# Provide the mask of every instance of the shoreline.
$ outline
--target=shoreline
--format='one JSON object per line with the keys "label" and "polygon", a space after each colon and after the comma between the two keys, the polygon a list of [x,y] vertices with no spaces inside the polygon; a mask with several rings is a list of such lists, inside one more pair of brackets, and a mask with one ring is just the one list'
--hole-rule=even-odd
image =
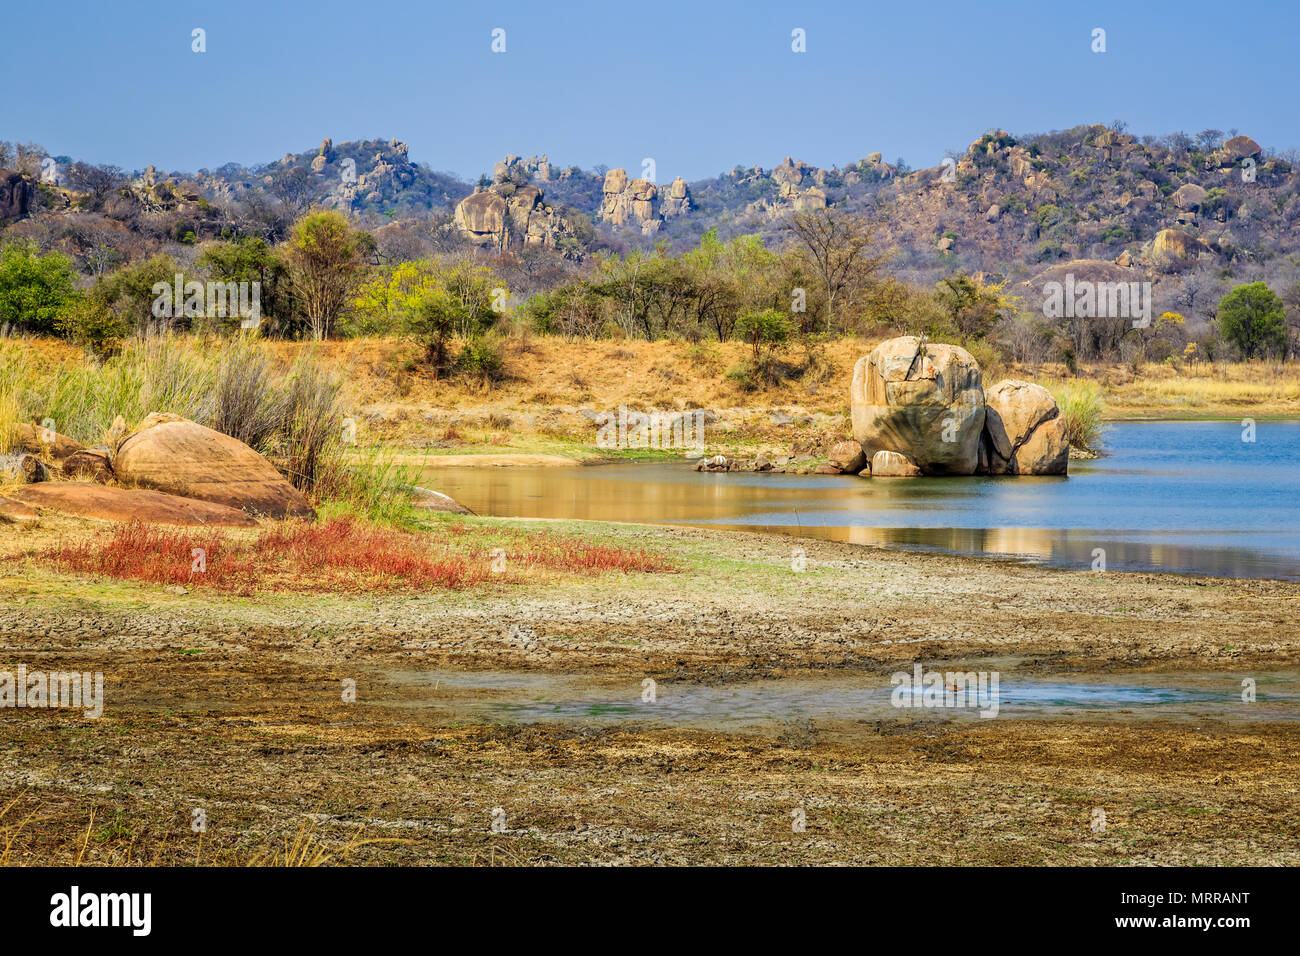
{"label": "shoreline", "polygon": [[[893,551],[809,539],[807,571],[794,573],[783,540],[761,533],[583,522],[459,519],[442,519],[565,529],[674,556],[678,574],[567,577],[536,585],[421,594],[264,594],[248,598],[68,576],[6,564],[0,578],[0,667],[105,671],[105,716],[93,721],[55,710],[0,710],[0,798],[33,821],[12,830],[12,863],[128,864],[223,865],[251,863],[301,834],[335,861],[358,865],[847,863],[870,864],[1300,864],[1300,724],[1238,706],[1233,719],[1055,712],[1035,718],[968,719],[938,711],[801,716],[796,712],[744,730],[599,721],[600,708],[555,721],[463,712],[490,691],[410,681],[408,675],[515,671],[571,678],[588,687],[622,687],[634,708],[648,677],[668,695],[698,687],[762,689],[784,679],[856,678],[883,684],[895,670],[989,661],[1027,679],[1161,681],[1162,674],[1242,677],[1294,670],[1300,636],[1291,625],[1300,584],[1119,572],[1089,575],[961,556]],[[1100,838],[1087,825],[1092,808],[1105,807],[1109,835]],[[200,843],[187,825],[194,807],[204,809],[209,826]],[[806,811],[807,833],[791,833],[792,809]],[[344,679],[355,680],[356,702],[339,699]],[[492,811],[506,812],[506,830],[492,832]]]}

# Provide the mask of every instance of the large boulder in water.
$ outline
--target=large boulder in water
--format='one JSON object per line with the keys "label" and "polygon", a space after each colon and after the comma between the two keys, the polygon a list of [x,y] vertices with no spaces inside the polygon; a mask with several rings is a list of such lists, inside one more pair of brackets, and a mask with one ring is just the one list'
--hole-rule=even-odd
{"label": "large boulder in water", "polygon": [[952,345],[925,343],[911,335],[885,341],[855,364],[851,388],[852,432],[868,457],[881,450],[897,452],[910,458],[924,474],[970,475],[976,471],[985,412],[981,373],[977,362],[965,349]]}
{"label": "large boulder in water", "polygon": [[218,503],[251,513],[274,518],[315,516],[307,500],[283,478],[274,466],[250,447],[232,437],[176,416],[155,413],[120,443],[112,461],[113,472],[120,481],[184,497]]}
{"label": "large boulder in water", "polygon": [[994,385],[985,393],[986,409],[984,440],[986,445],[982,458],[987,458],[987,471],[992,474],[1033,475],[1059,475],[1067,472],[1069,447],[1065,432],[1065,422],[1051,393],[1042,386],[1009,378]]}

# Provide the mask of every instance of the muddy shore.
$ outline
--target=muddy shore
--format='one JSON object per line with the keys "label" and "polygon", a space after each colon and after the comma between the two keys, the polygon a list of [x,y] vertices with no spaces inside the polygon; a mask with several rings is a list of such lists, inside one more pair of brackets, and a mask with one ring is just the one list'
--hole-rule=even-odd
{"label": "muddy shore", "polygon": [[[354,598],[275,594],[243,599],[59,575],[14,558],[23,548],[0,543],[0,669],[103,670],[106,713],[95,721],[67,711],[0,709],[0,806],[15,802],[0,823],[12,845],[6,862],[242,862],[271,859],[299,839],[337,863],[1111,863],[1294,864],[1300,861],[1300,721],[1236,718],[1142,719],[1072,712],[1027,719],[961,720],[938,711],[900,713],[883,719],[787,718],[743,731],[629,722],[539,721],[469,715],[430,704],[430,693],[393,674],[527,670],[637,689],[647,677],[666,688],[834,674],[879,683],[900,667],[1014,658],[1016,674],[1038,679],[1202,672],[1242,676],[1297,667],[1300,633],[1294,626],[1300,583],[1048,569],[1020,563],[802,540],[808,570],[793,571],[789,540],[755,533],[594,524],[590,533],[675,556],[680,573],[567,579],[540,586]],[[1089,826],[1096,807],[1108,815],[1103,833]],[[206,813],[206,833],[192,832],[193,810]],[[344,680],[356,681],[356,702],[340,699]],[[74,534],[81,525],[54,523],[49,533]],[[807,829],[791,827],[800,809]]]}

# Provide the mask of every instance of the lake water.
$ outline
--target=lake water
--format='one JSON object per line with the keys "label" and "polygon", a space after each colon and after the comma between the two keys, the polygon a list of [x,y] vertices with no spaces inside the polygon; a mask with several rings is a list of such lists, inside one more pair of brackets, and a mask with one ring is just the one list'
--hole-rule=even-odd
{"label": "lake water", "polygon": [[1267,577],[1300,580],[1300,422],[1260,422],[1252,442],[1245,442],[1240,422],[1116,423],[1105,430],[1106,458],[1070,464],[1069,477],[869,479],[855,477],[694,472],[692,462],[627,463],[602,466],[547,468],[431,469],[422,480],[482,515],[560,518],[703,525],[809,536],[872,545],[1015,557],[1063,567],[1091,569],[1096,549],[1103,549],[1108,570],[1160,570],[1234,577]]}
{"label": "lake water", "polygon": [[[605,726],[629,723],[650,726],[677,726],[735,730],[767,724],[817,720],[1005,719],[1055,717],[1247,721],[1300,720],[1300,674],[1293,671],[1250,674],[1256,682],[1256,698],[1248,703],[1242,699],[1242,675],[1231,673],[1202,673],[1089,677],[1054,680],[1023,674],[1014,661],[946,662],[938,671],[999,673],[996,689],[989,678],[978,701],[957,697],[965,707],[894,707],[892,679],[878,675],[791,677],[719,685],[658,681],[651,700],[643,681],[607,682],[585,675],[567,675],[533,671],[497,672],[417,671],[388,674],[387,678],[411,688],[406,706],[434,708],[449,718],[468,717],[502,723],[559,722]],[[987,705],[994,698],[997,703],[996,714]]]}

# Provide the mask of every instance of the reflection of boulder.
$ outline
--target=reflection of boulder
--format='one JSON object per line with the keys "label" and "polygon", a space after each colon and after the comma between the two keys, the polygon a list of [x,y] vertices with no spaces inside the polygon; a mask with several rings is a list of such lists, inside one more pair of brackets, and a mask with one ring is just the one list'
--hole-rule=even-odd
{"label": "reflection of boulder", "polygon": [[986,461],[988,473],[993,474],[1031,475],[1066,474],[1069,448],[1065,435],[1065,422],[1052,395],[1042,386],[1018,380],[1003,380],[985,391],[986,412],[981,459]]}
{"label": "reflection of boulder", "polygon": [[969,352],[957,346],[925,343],[916,337],[906,336],[885,341],[855,364],[851,388],[851,408],[854,437],[870,456],[881,450],[900,452],[910,457],[925,474],[973,474],[978,464],[979,442],[984,423],[984,402],[980,369]]}
{"label": "reflection of boulder", "polygon": [[111,461],[116,476],[124,482],[180,496],[218,503],[273,518],[315,516],[310,504],[266,459],[237,439],[174,415],[150,415],[139,429],[120,443]]}

